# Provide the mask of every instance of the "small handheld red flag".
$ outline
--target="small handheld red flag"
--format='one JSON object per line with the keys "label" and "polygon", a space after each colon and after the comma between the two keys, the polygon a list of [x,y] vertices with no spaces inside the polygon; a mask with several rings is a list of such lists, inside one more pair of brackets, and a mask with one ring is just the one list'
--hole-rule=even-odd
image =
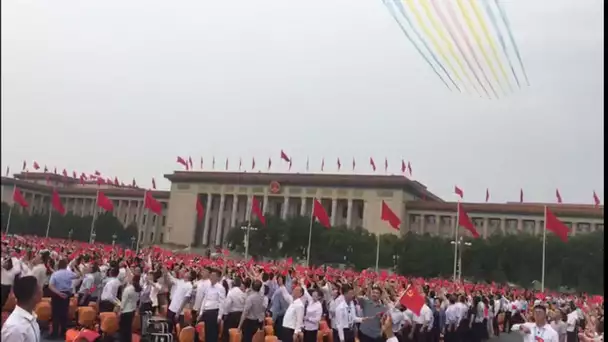
{"label": "small handheld red flag", "polygon": [[415,314],[419,316],[421,310],[425,303],[425,298],[420,294],[418,292],[413,286],[410,286],[400,298],[399,303],[405,307],[410,310]]}

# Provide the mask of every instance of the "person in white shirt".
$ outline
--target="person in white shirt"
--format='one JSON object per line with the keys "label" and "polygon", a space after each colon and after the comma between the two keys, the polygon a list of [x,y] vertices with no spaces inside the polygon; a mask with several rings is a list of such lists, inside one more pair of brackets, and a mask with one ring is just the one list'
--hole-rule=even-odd
{"label": "person in white shirt", "polygon": [[420,310],[420,315],[413,314],[413,319],[414,329],[410,335],[414,341],[427,341],[429,338],[429,331],[432,327],[433,321],[433,312],[425,302]]}
{"label": "person in white shirt", "polygon": [[579,316],[577,311],[576,310],[572,310],[567,314],[566,319],[566,327],[567,341],[570,342],[576,342],[577,340],[577,327]]}
{"label": "person in white shirt", "polygon": [[304,303],[302,299],[303,294],[303,290],[299,285],[293,290],[292,295],[284,294],[289,305],[283,318],[283,326],[281,340],[283,342],[292,342],[296,340],[301,332],[302,332],[305,309]]}
{"label": "person in white shirt", "polygon": [[42,288],[38,285],[36,277],[31,276],[27,276],[19,278],[15,282],[15,288],[13,292],[17,300],[17,304],[15,308],[4,323],[1,332],[1,341],[14,342],[39,342],[41,339],[39,326],[34,313],[34,309],[36,305],[42,298]]}
{"label": "person in white shirt", "polygon": [[307,306],[305,307],[304,324],[304,342],[315,342],[317,339],[317,334],[319,327],[319,323],[322,317],[323,313],[322,301],[323,297],[323,291],[319,288],[313,290],[312,295],[310,295],[305,289],[304,295],[307,299],[306,298]]}
{"label": "person in white shirt", "polygon": [[245,301],[247,297],[245,285],[243,283],[240,277],[236,277],[232,282],[232,287],[228,292],[224,301],[222,311],[224,315],[222,341],[227,342],[229,341],[229,329],[236,328],[238,327],[245,304]]}
{"label": "person in white shirt", "polygon": [[540,305],[534,306],[534,317],[535,323],[527,322],[529,323],[514,324],[512,328],[513,331],[520,331],[523,335],[523,342],[559,342],[559,337],[557,333],[546,320],[546,308]]}
{"label": "person in white shirt", "polygon": [[220,282],[221,276],[221,271],[214,269],[210,271],[210,286],[206,287],[203,293],[202,302],[198,320],[205,322],[205,342],[218,342],[219,330],[219,325],[223,313],[224,301],[226,297],[226,293],[225,289]]}
{"label": "person in white shirt", "polygon": [[460,318],[455,296],[451,295],[449,299],[449,304],[445,312],[445,327],[444,342],[457,342],[458,340],[457,329],[459,324]]}
{"label": "person in white shirt", "polygon": [[334,331],[334,342],[354,342],[355,340],[354,324],[363,322],[364,319],[356,315],[356,309],[353,301],[354,295],[355,297],[354,290],[348,285],[342,285],[343,296],[344,296],[337,306],[335,315],[335,324],[336,328]]}
{"label": "person in white shirt", "polygon": [[1,304],[0,308],[3,308],[8,298],[15,280],[15,277],[21,273],[20,264],[16,258],[10,257],[2,261],[2,266],[0,275],[1,277]]}
{"label": "person in white shirt", "polygon": [[42,257],[38,254],[32,261],[33,266],[29,274],[35,277],[36,277],[39,286],[42,288],[47,281],[48,279],[47,273],[47,269],[43,262],[42,261]]}
{"label": "person in white shirt", "polygon": [[132,327],[133,321],[142,289],[140,283],[140,275],[136,275],[131,278],[130,283],[128,283],[122,293],[120,305],[119,333],[121,342],[131,342],[132,334]]}
{"label": "person in white shirt", "polygon": [[192,281],[196,275],[194,272],[188,272],[187,270],[183,270],[181,274],[181,279],[176,278],[168,272],[165,273],[168,283],[172,284],[172,293],[167,311],[167,318],[169,325],[169,331],[173,332],[174,324],[178,322],[183,322],[184,308],[191,298],[193,286]]}
{"label": "person in white shirt", "polygon": [[566,322],[564,322],[562,314],[562,312],[558,310],[559,311],[554,311],[550,316],[550,323],[553,329],[558,333],[559,341],[560,342],[566,342],[567,330],[567,326]]}
{"label": "person in white shirt", "polygon": [[115,306],[119,304],[118,293],[121,283],[119,279],[117,279],[118,269],[113,268],[109,270],[109,278],[107,278],[100,297],[100,301],[99,308],[100,312],[113,312]]}
{"label": "person in white shirt", "polygon": [[194,303],[192,309],[192,317],[198,318],[202,303],[204,293],[207,287],[211,286],[211,283],[209,279],[209,269],[205,268],[199,273],[199,280],[196,281],[194,285],[195,289],[195,296]]}
{"label": "person in white shirt", "polygon": [[[335,315],[336,309],[340,302],[344,300],[344,296],[341,293],[342,289],[346,289],[348,292],[349,286],[344,284],[341,289],[336,288],[332,288],[332,296],[329,300],[329,303],[327,307],[330,324],[331,327],[334,332],[335,338],[337,333],[335,322]],[[333,340],[337,342],[336,339]]]}

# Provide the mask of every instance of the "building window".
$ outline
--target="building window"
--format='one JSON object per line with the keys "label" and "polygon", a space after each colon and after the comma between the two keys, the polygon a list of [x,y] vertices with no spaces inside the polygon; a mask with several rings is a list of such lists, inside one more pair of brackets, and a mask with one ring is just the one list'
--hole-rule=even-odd
{"label": "building window", "polygon": [[147,217],[148,216],[144,214],[142,224],[145,225],[146,225]]}
{"label": "building window", "polygon": [[150,242],[154,242],[154,232],[151,232],[150,235]]}
{"label": "building window", "polygon": [[159,243],[161,243],[161,245],[164,241],[164,233],[160,233],[160,239]]}
{"label": "building window", "polygon": [[134,214],[133,217],[133,221],[131,222],[136,223],[137,221],[137,214]]}
{"label": "building window", "polygon": [[139,234],[139,240],[142,241],[143,241],[144,236],[144,232],[142,231],[140,231]]}
{"label": "building window", "polygon": [[152,218],[152,224],[153,226],[156,222],[156,215],[153,215]]}
{"label": "building window", "polygon": [[166,216],[163,215],[162,218],[162,226],[165,226],[166,224]]}

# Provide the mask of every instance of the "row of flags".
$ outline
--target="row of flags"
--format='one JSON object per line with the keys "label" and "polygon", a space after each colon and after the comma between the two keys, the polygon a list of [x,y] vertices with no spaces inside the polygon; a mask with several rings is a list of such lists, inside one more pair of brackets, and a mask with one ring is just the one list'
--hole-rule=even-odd
{"label": "row of flags", "polygon": [[[195,169],[192,157],[187,157],[177,156],[176,162],[184,167],[186,171],[196,170]],[[402,174],[412,176],[412,167],[410,162],[403,159],[402,158],[400,170]],[[293,164],[293,158],[290,157],[281,149],[279,159],[285,163],[288,168],[290,172]],[[368,162],[370,168],[375,173],[378,169],[377,165],[373,157],[370,157]],[[338,172],[343,169],[343,164],[341,158],[337,157],[335,163]],[[238,171],[244,171],[248,170],[243,163],[243,158],[239,158],[238,163]],[[266,170],[269,171],[272,169],[273,162],[271,157],[269,157],[266,166]],[[384,172],[388,174],[389,166],[388,158],[384,158]],[[252,156],[250,170],[252,171],[256,170],[256,159]],[[211,162],[210,170],[216,170],[216,159],[213,155]],[[325,172],[326,165],[325,158],[323,157],[320,164],[320,170]],[[351,170],[355,172],[357,165],[356,158],[352,158]],[[201,157],[199,170],[205,170],[205,162],[203,157]],[[224,170],[229,171],[229,158],[225,158]],[[310,171],[310,160],[307,156],[306,163],[306,171]]]}
{"label": "row of flags", "polygon": [[[454,188],[454,194],[455,194],[461,198],[459,199],[464,199],[464,191],[456,185]],[[592,194],[593,200],[593,202],[596,207],[600,205],[601,203],[600,199],[596,192],[594,190]],[[556,198],[556,202],[559,204],[563,204],[563,200],[560,192],[559,189],[556,189],[555,194]],[[485,202],[488,203],[490,199],[490,193],[488,187],[486,190],[485,198]],[[523,189],[520,189],[520,193],[519,200],[520,203],[524,203],[524,196]]]}
{"label": "row of flags", "polygon": [[[102,175],[100,171],[96,170],[92,173],[89,173],[72,171],[71,176],[65,167],[60,174],[55,166],[52,173],[56,175],[62,174],[61,175],[66,178],[71,178],[75,180],[79,180],[81,185],[95,183],[99,186],[103,185],[121,188],[130,188],[141,189],[135,179],[134,177],[130,183],[126,183],[118,179],[118,177],[110,177]],[[42,170],[45,173],[52,174],[46,164],[43,169],[35,160],[32,164],[32,168],[36,171]],[[27,161],[23,160],[22,172],[28,173]],[[156,190],[156,182],[154,178],[152,178],[152,189]],[[6,177],[10,177],[10,166],[7,166],[6,171]],[[47,175],[47,183],[50,183],[49,177]]]}
{"label": "row of flags", "polygon": [[[149,210],[157,215],[162,215],[162,203],[155,199],[150,191],[144,191],[144,208]],[[114,211],[114,205],[112,200],[107,197],[103,191],[99,190],[98,189],[96,199],[96,205],[100,208],[108,212]],[[56,211],[62,215],[65,215],[66,211],[63,205],[60,197],[56,189],[54,188],[52,193],[51,204]],[[13,192],[13,201],[24,208],[28,208],[29,204],[18,187],[15,185]]]}

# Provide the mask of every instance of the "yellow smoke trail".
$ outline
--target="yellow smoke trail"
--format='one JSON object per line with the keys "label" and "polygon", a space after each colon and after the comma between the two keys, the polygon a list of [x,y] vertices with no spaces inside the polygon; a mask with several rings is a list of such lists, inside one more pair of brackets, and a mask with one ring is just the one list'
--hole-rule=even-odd
{"label": "yellow smoke trail", "polygon": [[410,2],[413,0],[402,0],[411,10],[414,15],[419,23],[421,28],[424,32],[427,37],[431,40],[431,42],[437,51],[446,62],[448,66],[454,74],[459,82],[464,86],[462,87],[468,90],[467,84],[463,82],[461,77],[457,70],[455,69],[450,60],[447,56],[444,49],[439,43],[436,38],[432,33],[432,31],[428,28],[423,19],[421,14],[417,10],[415,5]]}
{"label": "yellow smoke trail", "polygon": [[[446,35],[444,31],[442,26],[435,17],[429,5],[428,0],[419,0],[420,4],[421,4],[423,9],[430,21],[433,27],[438,34],[439,37],[444,43],[447,47],[449,52],[453,57],[456,61],[461,72],[464,74],[468,81],[477,92],[481,96],[482,96],[476,87],[469,73],[465,71],[465,69],[461,60],[459,57],[460,55],[455,52],[454,46],[452,42]],[[467,58],[464,55],[463,58]]]}
{"label": "yellow smoke trail", "polygon": [[464,5],[462,0],[456,0],[460,11],[461,12],[466,23],[482,53],[487,62],[494,77],[505,94],[506,92],[498,76],[491,59],[489,58],[485,48],[482,44],[480,37],[477,31],[471,18],[467,12]]}
{"label": "yellow smoke trail", "polygon": [[503,64],[500,59],[497,50],[496,45],[490,34],[485,22],[485,20],[481,13],[481,12],[476,0],[471,0],[471,5],[474,13],[476,17],[480,24],[483,34],[490,44],[491,49],[499,67],[500,67],[503,78],[509,87],[512,92],[513,89],[509,80],[506,72],[504,68]]}

